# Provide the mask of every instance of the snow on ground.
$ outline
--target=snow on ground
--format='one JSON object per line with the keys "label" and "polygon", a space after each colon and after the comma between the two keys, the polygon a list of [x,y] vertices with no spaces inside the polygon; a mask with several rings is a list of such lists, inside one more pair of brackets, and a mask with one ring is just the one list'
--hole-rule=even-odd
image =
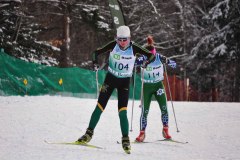
{"label": "snow on ground", "polygon": [[[173,102],[175,110],[179,132],[177,133],[171,104],[169,101],[170,127],[170,133],[174,139],[182,141],[188,141],[188,144],[180,144],[169,142],[155,142],[162,138],[161,132],[162,126],[160,119],[160,111],[156,102],[152,102],[149,118],[146,141],[155,141],[154,143],[132,144],[132,153],[129,155],[125,154],[121,147],[121,145],[116,142],[121,140],[121,135],[116,100],[110,100],[95,130],[94,137],[90,143],[104,147],[106,149],[94,149],[81,146],[77,146],[46,144],[44,140],[57,142],[66,141],[75,141],[85,132],[92,112],[96,104],[96,99],[84,99],[68,97],[54,96],[40,96],[26,97],[13,96],[9,97],[0,97],[0,160],[15,160],[17,159],[26,160],[104,160],[108,159],[115,160],[158,160],[162,159],[171,160],[239,160],[240,156],[239,152],[240,148],[240,103],[210,103],[204,102],[200,103],[194,102]],[[140,110],[138,107],[140,101],[135,101],[132,130],[130,137],[133,142],[139,131],[139,122]],[[128,112],[130,127],[131,127],[132,102],[130,99]]]}

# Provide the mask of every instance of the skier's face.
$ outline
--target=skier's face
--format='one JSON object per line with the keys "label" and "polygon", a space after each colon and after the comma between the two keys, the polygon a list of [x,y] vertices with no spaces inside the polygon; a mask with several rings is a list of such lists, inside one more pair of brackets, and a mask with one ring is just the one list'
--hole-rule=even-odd
{"label": "skier's face", "polygon": [[117,41],[120,46],[120,47],[124,48],[127,47],[130,41],[130,37],[122,38],[118,37],[117,40]]}

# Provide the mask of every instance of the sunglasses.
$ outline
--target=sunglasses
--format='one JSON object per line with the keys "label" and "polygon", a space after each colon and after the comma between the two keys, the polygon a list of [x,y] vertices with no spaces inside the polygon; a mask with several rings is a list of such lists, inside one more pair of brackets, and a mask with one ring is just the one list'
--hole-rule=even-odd
{"label": "sunglasses", "polygon": [[124,42],[125,42],[129,39],[127,38],[117,38],[117,41]]}

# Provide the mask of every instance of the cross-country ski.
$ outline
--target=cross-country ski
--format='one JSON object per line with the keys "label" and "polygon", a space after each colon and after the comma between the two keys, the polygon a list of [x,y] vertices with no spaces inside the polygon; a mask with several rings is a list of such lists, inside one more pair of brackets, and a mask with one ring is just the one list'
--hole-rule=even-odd
{"label": "cross-country ski", "polygon": [[44,140],[45,143],[50,144],[66,145],[78,145],[86,147],[100,149],[105,149],[102,147],[98,146],[86,143],[76,142],[78,141],[72,142],[55,142]]}

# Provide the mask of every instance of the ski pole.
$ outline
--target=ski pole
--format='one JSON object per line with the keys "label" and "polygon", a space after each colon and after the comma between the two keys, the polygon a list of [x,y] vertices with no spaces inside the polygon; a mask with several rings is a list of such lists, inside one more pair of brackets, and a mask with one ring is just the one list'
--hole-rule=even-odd
{"label": "ski pole", "polygon": [[133,117],[133,111],[134,107],[135,95],[135,85],[136,71],[137,66],[134,66],[134,73],[133,86],[132,100],[132,109],[131,120],[131,124],[130,131],[132,132],[133,131],[132,127]]}
{"label": "ski pole", "polygon": [[172,96],[169,83],[167,71],[166,66],[167,65],[163,64],[166,74],[166,76],[168,87],[170,98],[172,106],[174,117],[176,126],[177,132],[180,132],[178,128],[176,117],[174,108],[173,103]]}
{"label": "ski pole", "polygon": [[97,69],[96,72],[96,85],[97,93],[96,94],[98,99],[99,89],[98,76],[98,70],[100,69]]}
{"label": "ski pole", "polygon": [[141,95],[139,108],[142,108],[144,104],[142,103],[144,103],[143,100],[143,93],[144,89],[143,91],[144,83],[144,68],[142,68],[141,71]]}

